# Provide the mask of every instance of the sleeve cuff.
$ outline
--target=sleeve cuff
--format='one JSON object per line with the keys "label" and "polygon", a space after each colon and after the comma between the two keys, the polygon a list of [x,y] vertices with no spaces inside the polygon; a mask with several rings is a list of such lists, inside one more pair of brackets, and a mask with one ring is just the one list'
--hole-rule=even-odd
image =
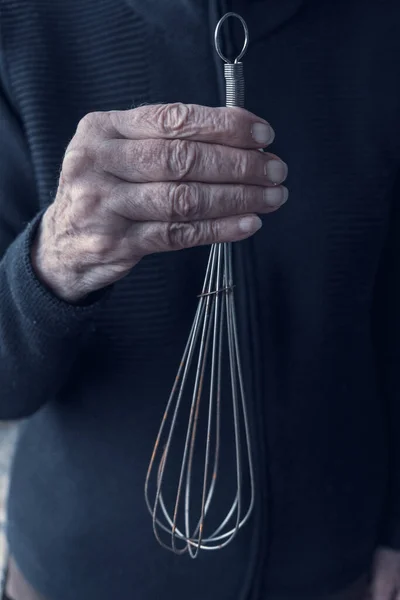
{"label": "sleeve cuff", "polygon": [[82,325],[92,318],[103,305],[109,295],[112,286],[92,295],[91,299],[82,305],[72,305],[58,298],[38,279],[33,269],[31,259],[31,248],[32,242],[42,217],[43,213],[39,213],[28,225],[25,229],[9,248],[4,257],[4,261],[9,264],[6,268],[8,275],[9,290],[12,296],[17,309],[23,317],[27,321],[34,327],[39,328],[49,335],[73,335],[80,331]]}

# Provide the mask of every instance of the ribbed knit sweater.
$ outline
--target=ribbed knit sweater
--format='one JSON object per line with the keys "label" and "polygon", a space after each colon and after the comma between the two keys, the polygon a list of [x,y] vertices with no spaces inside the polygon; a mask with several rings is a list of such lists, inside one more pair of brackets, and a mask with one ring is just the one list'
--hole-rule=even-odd
{"label": "ribbed knit sweater", "polygon": [[[0,418],[24,420],[13,467],[9,506],[8,538],[11,550],[26,579],[49,600],[107,600],[114,598],[197,600],[270,599],[269,593],[297,599],[340,589],[366,571],[379,542],[400,549],[400,415],[398,362],[400,357],[399,200],[396,182],[400,160],[400,8],[397,0],[232,0],[231,4],[211,0],[0,0],[0,251]],[[224,102],[222,73],[212,45],[213,29],[220,14],[229,7],[245,16],[252,40],[245,61],[248,109],[270,121],[277,134],[272,150],[289,164],[290,201],[278,213],[265,217],[263,229],[242,247],[252,304],[250,311],[238,280],[238,313],[245,344],[246,377],[251,407],[257,475],[257,508],[254,518],[227,549],[202,555],[196,562],[169,554],[155,543],[143,497],[143,484],[152,446],[190,326],[206,262],[206,248],[147,257],[100,300],[79,308],[60,301],[36,279],[30,260],[30,246],[42,212],[54,199],[64,152],[82,116],[92,111],[129,109],[142,103],[185,101],[215,106]],[[231,500],[223,479],[233,466],[229,445],[223,442],[219,501],[223,507]]]}

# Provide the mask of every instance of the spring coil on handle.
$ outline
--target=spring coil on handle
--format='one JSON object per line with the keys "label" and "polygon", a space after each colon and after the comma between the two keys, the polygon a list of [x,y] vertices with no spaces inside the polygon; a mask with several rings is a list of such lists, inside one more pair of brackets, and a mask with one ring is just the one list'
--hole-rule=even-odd
{"label": "spring coil on handle", "polygon": [[244,78],[243,63],[239,62],[240,63],[224,63],[224,72],[226,83],[226,107],[244,107],[244,101],[245,91]]}

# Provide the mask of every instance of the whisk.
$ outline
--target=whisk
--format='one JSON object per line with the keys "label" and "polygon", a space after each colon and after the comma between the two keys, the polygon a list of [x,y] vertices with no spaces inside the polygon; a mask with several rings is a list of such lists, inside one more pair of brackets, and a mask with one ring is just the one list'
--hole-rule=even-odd
{"label": "whisk", "polygon": [[[205,278],[191,330],[153,449],[145,484],[145,501],[152,517],[154,535],[161,545],[177,554],[187,553],[195,559],[201,550],[216,550],[227,546],[235,537],[242,526],[248,521],[253,509],[255,492],[251,443],[237,328],[234,293],[232,243],[222,243],[211,246]],[[216,51],[224,62],[224,71],[226,82],[226,107],[244,106],[244,83],[242,58],[248,47],[248,28],[243,18],[235,13],[227,13],[220,20],[215,31]],[[220,470],[221,440],[221,418],[229,410],[232,422],[233,501],[229,503],[217,525],[209,523]],[[228,17],[239,18],[244,30],[244,45],[238,57],[232,63],[223,54],[220,47],[221,27]],[[176,486],[169,480],[169,473],[178,467],[171,457],[171,446],[176,443],[178,424],[182,423],[185,406],[189,414],[180,456]],[[193,517],[193,498],[194,462],[199,456],[201,452],[201,491],[195,501],[199,507]],[[206,433],[202,445],[199,441],[199,424],[201,412],[206,423]],[[172,508],[167,508],[165,489],[173,490]],[[223,396],[224,382],[229,382],[228,403]],[[244,498],[245,477],[249,481],[248,498]],[[152,483],[155,495],[150,498]]]}

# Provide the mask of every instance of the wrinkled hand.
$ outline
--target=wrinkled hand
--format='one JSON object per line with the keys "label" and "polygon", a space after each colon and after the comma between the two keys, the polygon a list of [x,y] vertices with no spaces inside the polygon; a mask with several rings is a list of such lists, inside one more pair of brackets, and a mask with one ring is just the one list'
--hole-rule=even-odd
{"label": "wrinkled hand", "polygon": [[266,122],[245,110],[237,108],[213,108],[195,105],[172,104],[145,106],[132,110],[90,114],[83,118],[65,154],[59,185],[55,200],[44,215],[32,251],[32,261],[38,276],[60,297],[73,303],[125,276],[145,255],[220,242],[241,240],[255,233],[262,223],[256,214],[274,211],[287,199],[287,189],[280,185],[287,176],[287,166],[274,155],[256,151],[272,142],[274,133]]}
{"label": "wrinkled hand", "polygon": [[366,600],[400,600],[400,552],[385,548],[379,548],[376,552],[374,558],[371,577],[371,586],[368,594]]}

